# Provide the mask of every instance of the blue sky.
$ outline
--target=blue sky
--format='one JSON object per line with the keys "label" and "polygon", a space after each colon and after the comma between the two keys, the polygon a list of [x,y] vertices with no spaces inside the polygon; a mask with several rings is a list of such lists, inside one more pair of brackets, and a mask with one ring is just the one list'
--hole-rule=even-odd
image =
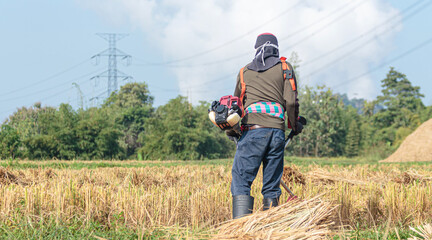
{"label": "blue sky", "polygon": [[[233,92],[236,72],[253,58],[253,47],[257,33],[272,32],[278,37],[281,53],[288,57],[293,50],[300,56],[300,80],[309,85],[326,84],[337,92],[348,93],[350,97],[363,97],[372,99],[380,93],[380,80],[384,78],[390,66],[405,74],[414,85],[419,86],[425,97],[422,101],[427,105],[432,105],[432,76],[429,71],[432,42],[402,57],[405,53],[432,38],[432,33],[429,26],[432,21],[430,0],[414,1],[386,1],[382,0],[358,1],[335,0],[315,1],[286,1],[278,0],[262,2],[241,0],[237,1],[219,0],[194,1],[152,0],[89,0],[37,1],[0,1],[0,28],[2,35],[0,39],[1,58],[0,123],[18,108],[40,102],[44,105],[56,106],[64,102],[78,108],[80,104],[80,95],[76,85],[81,89],[84,107],[100,104],[106,95],[107,79],[89,80],[93,76],[107,69],[107,58],[100,58],[98,63],[90,57],[108,48],[108,43],[95,33],[124,33],[129,35],[117,43],[118,48],[132,56],[132,64],[128,66],[125,61],[118,60],[118,69],[133,77],[133,81],[146,82],[154,98],[156,107],[181,94],[186,96],[195,104],[202,100],[210,101]],[[410,11],[403,10],[414,4]]]}

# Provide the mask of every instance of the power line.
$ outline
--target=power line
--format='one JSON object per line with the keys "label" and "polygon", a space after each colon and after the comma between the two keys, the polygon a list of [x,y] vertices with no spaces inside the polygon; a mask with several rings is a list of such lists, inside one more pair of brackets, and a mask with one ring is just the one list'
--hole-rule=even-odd
{"label": "power line", "polygon": [[[350,14],[361,5],[367,2],[368,1],[361,1],[353,7],[344,12],[328,23],[323,27],[322,27],[308,35],[304,37],[287,48],[286,48],[283,50],[294,49],[292,48],[303,43],[307,40],[308,40],[317,34],[323,31],[333,24],[337,22],[349,14]],[[328,16],[324,17],[327,18]]]}
{"label": "power line", "polygon": [[[34,100],[33,101],[33,102],[46,100],[63,94],[71,90],[73,90],[73,85],[71,85],[66,89],[62,90],[46,97]],[[78,77],[72,79],[64,83],[72,82],[80,78],[86,78],[81,81],[77,81],[80,82],[82,82],[87,79],[88,76],[92,75],[96,72],[102,70],[100,69],[97,70]],[[2,112],[0,112],[0,115],[2,115],[10,112],[19,108],[20,107],[14,107]],[[30,94],[32,95],[28,95],[19,97],[12,99],[2,100],[0,101],[4,101],[15,100],[20,99],[29,96],[34,95],[36,94]],[[38,93],[51,90],[58,87],[58,86],[62,86],[65,84],[63,83],[62,85],[58,85],[54,87],[37,92]]]}
{"label": "power line", "polygon": [[[373,27],[354,38],[348,41],[329,51],[319,56],[307,61],[302,64],[302,67],[318,60],[335,52],[361,39],[366,36],[370,33],[396,19],[394,18],[400,13],[396,13],[381,23]],[[424,1],[425,0],[422,0],[418,1],[406,8],[401,11],[402,13],[406,13],[407,12],[412,8]],[[412,13],[414,14],[409,15],[404,18],[406,20],[410,18],[408,17],[414,16],[416,12]],[[387,29],[391,29],[400,22],[396,22],[398,23],[390,27]],[[388,31],[386,31],[379,34],[380,35],[387,32]],[[422,9],[425,6],[421,6]]]}
{"label": "power line", "polygon": [[[64,86],[66,84],[64,83],[69,83],[75,81],[75,80],[85,78],[101,70],[99,68],[98,70],[79,76],[57,85],[41,90],[32,92],[32,93],[24,95],[14,97],[6,99],[0,99],[0,101],[6,102],[9,101],[16,100],[39,94],[45,92],[52,90],[58,87]],[[85,80],[87,79],[83,79],[82,81],[77,81],[80,82]]]}
{"label": "power line", "polygon": [[2,96],[6,96],[20,91],[23,90],[39,85],[39,84],[55,78],[78,67],[91,60],[89,59],[87,59],[83,61],[64,70],[54,74],[48,77],[36,82],[17,89],[0,94]]}
{"label": "power line", "polygon": [[189,56],[187,57],[182,58],[163,62],[155,63],[148,63],[146,64],[153,65],[166,65],[178,62],[186,61],[187,60],[205,55],[209,53],[217,50],[233,43],[237,41],[254,32],[262,27],[286,14],[295,9],[296,6],[300,5],[303,1],[297,1],[297,2],[288,8],[283,11],[273,18],[260,25],[237,37],[231,40],[217,46]]}
{"label": "power line", "polygon": [[432,37],[417,45],[412,48],[393,58],[373,68],[372,69],[357,76],[341,83],[332,88],[334,88],[334,89],[353,81],[354,81],[360,78],[385,66],[390,63],[398,60],[422,48],[431,43],[432,43]]}
{"label": "power line", "polygon": [[[194,67],[211,65],[223,63],[236,59],[252,54],[250,50],[241,54],[214,61],[204,63],[189,65],[173,65],[168,63],[160,64],[144,63],[146,64],[133,64],[140,66],[163,66],[161,65],[168,66],[174,68],[187,68]],[[345,11],[323,27],[307,36],[289,47],[292,48],[302,43],[330,26],[340,20],[345,16],[349,14],[358,7],[367,1],[359,1],[357,5]],[[351,1],[349,4],[345,4],[338,8],[337,8],[329,14],[321,18],[315,22],[303,28],[299,28],[299,29],[293,32],[288,34],[284,39],[286,39],[290,36],[294,36],[297,34],[302,32],[315,25],[322,23],[322,21],[332,16],[334,16],[334,12],[338,12],[342,10],[351,4]],[[175,61],[178,62],[180,61]]]}
{"label": "power line", "polygon": [[[298,34],[318,24],[324,20],[332,16],[336,13],[343,10],[345,8],[354,3],[356,2],[354,1],[347,1],[349,2],[335,9],[327,15],[322,18],[318,21],[312,23],[306,26],[301,27],[287,35],[278,39],[280,41],[282,41],[290,38],[297,35]],[[360,5],[362,1],[363,2],[362,0],[360,3]]]}
{"label": "power line", "polygon": [[[373,36],[364,43],[354,48],[350,51],[341,56],[329,63],[307,75],[303,78],[307,79],[312,76],[322,71],[323,70],[328,69],[328,67],[333,65],[338,62],[349,56],[355,52],[359,50],[372,43],[374,42],[372,41],[375,37],[385,33],[393,29],[389,28],[377,35]],[[430,0],[429,2],[421,6],[415,11],[406,17],[404,18],[408,20],[410,16],[411,17],[417,14],[421,11],[425,10],[427,6],[428,6],[432,3]]]}

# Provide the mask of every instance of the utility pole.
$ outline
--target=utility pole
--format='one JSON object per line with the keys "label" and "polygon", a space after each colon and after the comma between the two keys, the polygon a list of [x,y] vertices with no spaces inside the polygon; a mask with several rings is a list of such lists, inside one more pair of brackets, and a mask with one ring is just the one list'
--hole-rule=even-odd
{"label": "utility pole", "polygon": [[91,78],[91,80],[102,77],[108,79],[107,88],[107,97],[109,97],[112,92],[117,90],[118,85],[118,81],[119,77],[122,80],[132,79],[132,77],[125,74],[117,69],[117,58],[119,57],[123,60],[127,60],[127,65],[129,65],[131,60],[131,56],[127,54],[116,48],[116,42],[129,35],[125,34],[101,33],[96,34],[109,42],[109,48],[105,50],[100,53],[93,56],[92,59],[94,58],[99,59],[97,58],[102,57],[108,56],[108,70],[105,71]]}

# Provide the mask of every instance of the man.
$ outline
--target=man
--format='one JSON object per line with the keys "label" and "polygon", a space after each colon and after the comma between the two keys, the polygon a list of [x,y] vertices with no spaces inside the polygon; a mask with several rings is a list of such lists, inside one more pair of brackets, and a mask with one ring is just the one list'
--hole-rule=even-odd
{"label": "man", "polygon": [[[241,70],[237,78],[237,83],[234,95],[243,99],[245,114],[242,120],[242,135],[238,142],[232,172],[231,192],[233,197],[233,219],[252,213],[254,199],[250,194],[251,187],[262,161],[263,165],[263,184],[262,193],[264,197],[263,206],[264,210],[277,206],[281,195],[280,182],[283,171],[283,160],[285,140],[285,111],[288,118],[288,123],[297,135],[302,129],[301,123],[297,122],[299,110],[296,82],[292,67],[288,62],[288,71],[284,71],[279,54],[277,38],[273,34],[266,33],[258,35],[255,46],[256,51],[254,60]],[[227,131],[227,135],[231,137],[235,135],[235,131]],[[284,79],[284,75],[288,72],[289,76]]]}

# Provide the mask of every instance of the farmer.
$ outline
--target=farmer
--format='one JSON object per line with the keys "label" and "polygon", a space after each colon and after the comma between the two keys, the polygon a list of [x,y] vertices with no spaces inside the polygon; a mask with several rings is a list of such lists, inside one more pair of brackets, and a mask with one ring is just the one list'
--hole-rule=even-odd
{"label": "farmer", "polygon": [[[270,33],[263,33],[257,37],[255,48],[255,56],[251,63],[241,69],[237,79],[234,95],[243,99],[245,114],[241,123],[242,134],[238,142],[232,170],[231,192],[233,197],[233,218],[238,218],[252,213],[254,198],[250,196],[251,186],[256,176],[260,166],[263,162],[263,187],[261,192],[264,196],[263,209],[265,210],[278,205],[281,193],[280,182],[283,171],[283,163],[285,132],[285,111],[288,123],[296,135],[302,131],[303,126],[298,121],[299,106],[297,96],[297,85],[292,66],[287,62],[284,72],[282,60],[286,58],[279,58],[278,42],[276,37]],[[234,131],[227,131],[226,134],[230,137],[238,137]],[[243,87],[246,90],[242,93]]]}

